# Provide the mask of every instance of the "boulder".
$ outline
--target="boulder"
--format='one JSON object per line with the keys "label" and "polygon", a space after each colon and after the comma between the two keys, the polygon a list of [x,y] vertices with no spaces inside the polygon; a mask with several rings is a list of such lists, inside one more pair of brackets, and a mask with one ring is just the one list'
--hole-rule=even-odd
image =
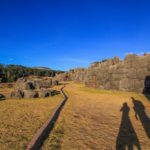
{"label": "boulder", "polygon": [[37,91],[31,90],[25,90],[23,91],[24,93],[24,98],[38,98],[39,96]]}
{"label": "boulder", "polygon": [[19,98],[20,99],[24,97],[24,92],[20,90],[16,90],[12,91],[12,92],[10,96],[12,98]]}
{"label": "boulder", "polygon": [[51,96],[51,90],[45,89],[41,89],[38,93],[39,97],[41,98]]}
{"label": "boulder", "polygon": [[36,89],[45,88],[50,88],[52,85],[52,81],[50,80],[41,80],[40,79],[32,81],[34,82],[34,85]]}
{"label": "boulder", "polygon": [[23,89],[26,90],[31,90],[35,89],[35,88],[32,82],[27,82],[23,84]]}
{"label": "boulder", "polygon": [[28,80],[24,78],[21,78],[17,80],[16,85],[16,89],[25,90],[34,89],[35,88],[33,84],[32,80]]}

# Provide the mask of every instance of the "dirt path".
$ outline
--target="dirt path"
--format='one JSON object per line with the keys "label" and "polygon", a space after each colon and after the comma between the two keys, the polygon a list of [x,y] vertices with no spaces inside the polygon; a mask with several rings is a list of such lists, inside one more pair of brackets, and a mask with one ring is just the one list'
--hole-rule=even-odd
{"label": "dirt path", "polygon": [[67,86],[65,90],[69,98],[69,99],[64,108],[58,123],[53,132],[53,135],[51,135],[44,145],[45,149],[52,149],[56,148],[66,150],[74,150],[78,149],[80,150],[84,149],[88,150],[92,149],[97,150],[125,150],[125,147],[131,150],[137,149],[148,150],[150,149],[150,102],[142,95],[131,93],[115,92],[101,91],[85,88],[82,85],[70,83]]}

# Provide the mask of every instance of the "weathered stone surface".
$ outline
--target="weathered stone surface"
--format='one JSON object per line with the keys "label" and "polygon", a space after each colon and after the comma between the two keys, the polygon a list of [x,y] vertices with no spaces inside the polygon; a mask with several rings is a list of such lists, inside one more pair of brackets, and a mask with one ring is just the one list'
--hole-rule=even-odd
{"label": "weathered stone surface", "polygon": [[20,99],[24,97],[24,92],[20,90],[15,90],[11,93],[10,97],[13,98],[19,98]]}
{"label": "weathered stone surface", "polygon": [[38,79],[27,79],[22,78],[18,79],[18,80],[16,84],[16,88],[22,89],[23,90],[27,90],[32,89],[30,90],[34,89],[47,88],[48,88],[52,86],[52,80],[48,80]]}
{"label": "weathered stone surface", "polygon": [[52,86],[52,80],[43,80],[37,79],[33,81],[33,83],[36,89],[44,88],[48,88]]}
{"label": "weathered stone surface", "polygon": [[37,91],[31,90],[25,90],[23,91],[24,95],[24,98],[37,98],[39,96]]}
{"label": "weathered stone surface", "polygon": [[27,82],[23,84],[23,89],[29,90],[32,89],[30,90],[34,89],[35,89],[35,88],[32,82]]}
{"label": "weathered stone surface", "polygon": [[[143,56],[133,55],[135,54],[130,54],[125,57],[124,61],[122,61],[116,57],[112,59],[105,60],[101,62],[96,62],[92,64],[91,65],[88,69],[80,68],[75,69],[68,72],[67,74],[69,79],[74,81],[79,82],[85,83],[86,86],[98,88],[103,89],[113,89],[125,91],[132,91],[139,92],[148,91],[150,94],[150,87],[148,76],[150,76],[150,54],[144,54]],[[147,84],[144,83],[146,82]]]}
{"label": "weathered stone surface", "polygon": [[50,90],[46,89],[42,89],[38,92],[38,96],[41,98],[51,96],[53,95],[51,93],[53,92]]}
{"label": "weathered stone surface", "polygon": [[51,92],[48,88],[52,87],[54,85],[52,84],[58,85],[58,81],[54,80],[54,82],[52,82],[52,79],[33,79],[35,78],[31,79],[21,78],[16,82],[16,85],[15,90],[11,93],[11,97],[18,98],[31,98],[44,97],[51,96],[53,95],[52,90]]}

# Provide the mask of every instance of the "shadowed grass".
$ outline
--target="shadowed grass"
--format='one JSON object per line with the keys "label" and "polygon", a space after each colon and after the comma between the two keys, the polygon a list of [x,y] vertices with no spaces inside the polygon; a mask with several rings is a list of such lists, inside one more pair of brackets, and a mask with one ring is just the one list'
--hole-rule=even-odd
{"label": "shadowed grass", "polygon": [[150,94],[145,94],[145,98],[146,97],[149,102],[150,100]]}
{"label": "shadowed grass", "polygon": [[41,149],[50,150],[60,150],[61,149],[61,145],[64,133],[64,123],[65,125],[64,120],[62,120],[56,125],[55,129],[48,138],[45,142],[43,148]]}

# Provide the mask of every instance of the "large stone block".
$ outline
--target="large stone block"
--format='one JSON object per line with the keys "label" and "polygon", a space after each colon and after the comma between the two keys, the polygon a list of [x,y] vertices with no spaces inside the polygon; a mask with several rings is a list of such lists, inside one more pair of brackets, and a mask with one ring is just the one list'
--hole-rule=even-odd
{"label": "large stone block", "polygon": [[15,90],[11,92],[10,97],[13,98],[19,98],[20,99],[24,97],[24,92],[20,90]]}
{"label": "large stone block", "polygon": [[39,96],[37,91],[31,90],[25,90],[23,91],[24,95],[24,98],[37,98]]}
{"label": "large stone block", "polygon": [[148,68],[140,68],[136,70],[136,78],[140,80],[144,80],[147,75],[149,75],[149,73],[147,69]]}
{"label": "large stone block", "polygon": [[88,86],[99,88],[108,89],[117,89],[127,91],[135,91],[140,92],[143,90],[144,86],[144,81],[146,77],[146,76],[150,75],[150,55],[139,56],[131,54],[127,55],[124,61],[121,61],[117,58],[105,60],[91,65],[88,69],[80,70],[74,70],[74,73],[71,74],[73,80],[84,83]]}
{"label": "large stone block", "polygon": [[131,79],[135,79],[136,77],[136,69],[135,68],[132,68],[128,69],[127,75],[126,73],[127,78]]}

